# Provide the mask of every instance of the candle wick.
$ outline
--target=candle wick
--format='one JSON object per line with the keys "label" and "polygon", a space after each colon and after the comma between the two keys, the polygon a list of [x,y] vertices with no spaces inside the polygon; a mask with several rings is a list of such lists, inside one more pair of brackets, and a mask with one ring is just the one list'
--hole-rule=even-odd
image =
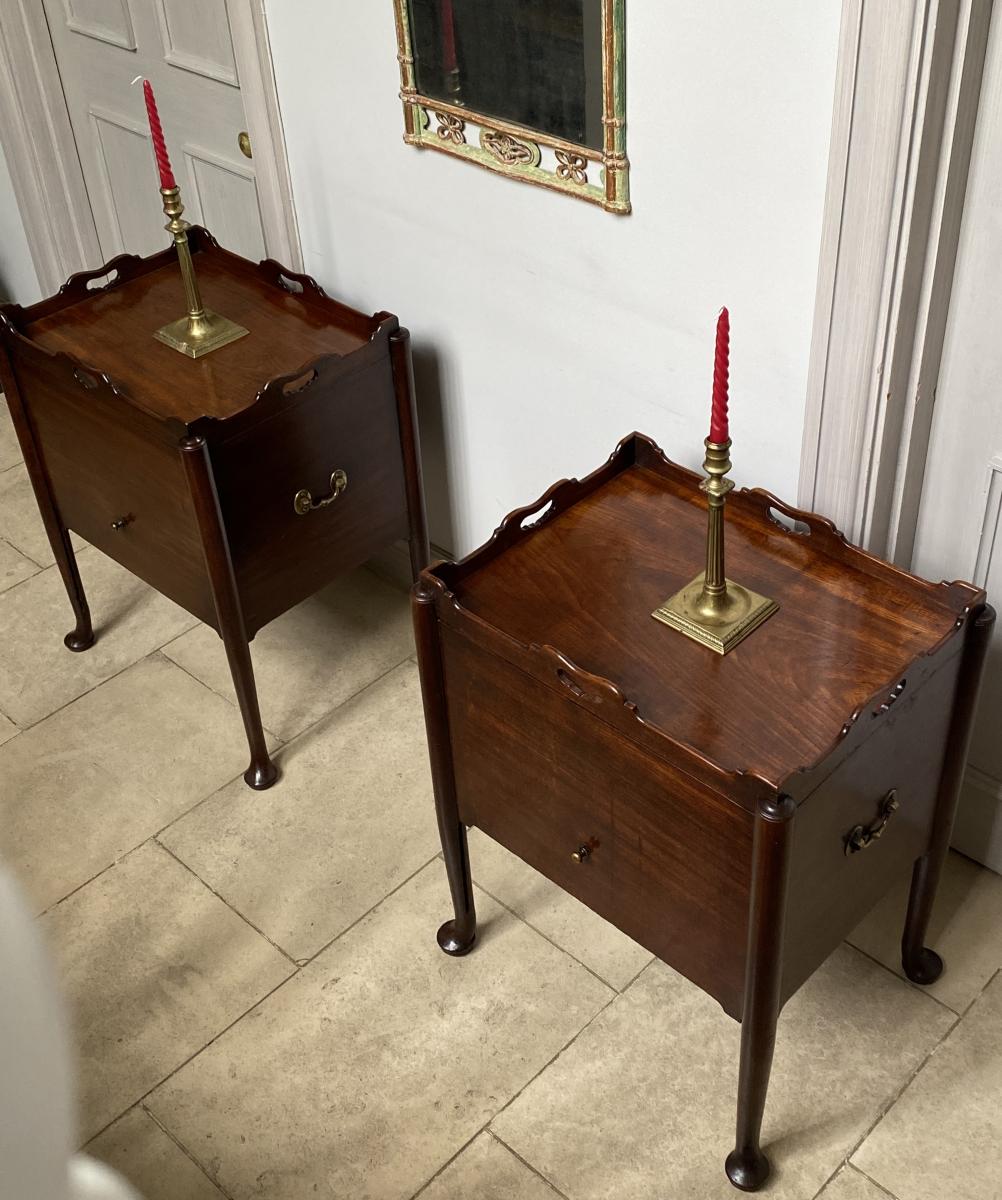
{"label": "candle wick", "polygon": [[131,82],[130,86],[133,86],[144,78],[142,75],[137,75]]}

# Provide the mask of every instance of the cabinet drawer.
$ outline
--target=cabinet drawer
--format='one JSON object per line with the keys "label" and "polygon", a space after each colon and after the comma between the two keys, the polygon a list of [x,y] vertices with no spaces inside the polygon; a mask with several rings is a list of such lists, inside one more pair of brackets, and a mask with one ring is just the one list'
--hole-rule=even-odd
{"label": "cabinet drawer", "polygon": [[[214,627],[216,619],[193,508],[178,449],[134,408],[114,395],[105,382],[83,371],[74,372],[66,360],[37,355],[26,365],[17,364],[19,385],[37,435],[61,516],[66,525],[166,596]],[[115,530],[113,523],[125,521],[124,527]]]}
{"label": "cabinet drawer", "polygon": [[[209,443],[213,468],[249,633],[330,582],[336,573],[358,565],[408,532],[402,453],[392,374],[387,352],[347,375],[337,371],[337,360],[325,360],[285,387],[289,404],[276,415],[219,444]],[[344,471],[348,484],[334,502],[299,515],[295,507],[296,494],[307,489],[315,502],[330,494],[333,472]]]}
{"label": "cabinet drawer", "polygon": [[[740,1015],[746,940],[752,821],[750,814],[641,750],[580,707],[448,627],[442,626],[449,722],[461,819],[484,831],[716,997],[731,1015]],[[572,857],[582,846],[589,851],[581,863]]]}
{"label": "cabinet drawer", "polygon": [[[960,665],[960,641],[948,661],[911,696],[906,687],[873,734],[802,802],[796,814],[787,914],[783,1000],[801,985],[894,884],[907,876],[914,861],[925,853],[929,840]],[[849,836],[856,827],[874,828],[892,789],[897,806],[879,837],[857,852],[845,852]],[[867,712],[859,720],[873,720]]]}

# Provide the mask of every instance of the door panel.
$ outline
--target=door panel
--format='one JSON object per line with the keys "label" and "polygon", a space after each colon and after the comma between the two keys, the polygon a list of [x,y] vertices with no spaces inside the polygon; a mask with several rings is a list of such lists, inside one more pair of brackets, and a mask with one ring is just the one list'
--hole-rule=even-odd
{"label": "door panel", "polygon": [[211,229],[221,228],[225,224],[229,226],[228,248],[255,261],[265,257],[265,247],[253,171],[249,163],[239,166],[218,157],[201,148],[188,145],[184,149],[188,175],[194,185],[190,193],[189,218]]}
{"label": "door panel", "polygon": [[63,0],[66,22],[69,29],[79,34],[91,37],[128,50],[136,50],[135,34],[128,0]]}
{"label": "door panel", "polygon": [[[998,287],[1002,272],[1002,23],[992,21],[966,203],[924,481],[913,565],[918,572],[932,578],[969,578],[987,589],[990,601],[998,608],[1002,599],[1002,342],[998,335]],[[1002,872],[1002,742],[997,733],[1002,709],[1002,631],[997,627],[989,654],[954,844],[968,855]]]}
{"label": "door panel", "polygon": [[62,83],[104,258],[125,252],[147,254],[170,243],[158,197],[158,184],[141,86],[131,84],[137,76],[149,77],[156,93],[167,143],[189,219],[206,223],[223,245],[256,259],[264,256],[265,240],[258,201],[254,164],[241,154],[237,138],[246,127],[225,0],[43,0]]}
{"label": "door panel", "polygon": [[111,242],[101,241],[107,258],[126,251],[145,255],[163,248],[165,240],[164,219],[153,204],[137,205],[129,193],[135,191],[135,180],[144,178],[149,173],[150,140],[148,127],[127,117],[91,106],[89,110],[97,152],[94,163],[97,172],[96,187],[89,187],[92,205],[102,204],[106,207],[104,224]]}
{"label": "door panel", "polygon": [[166,61],[172,65],[238,87],[237,72],[224,0],[211,0],[208,5],[193,6],[189,0],[157,0]]}

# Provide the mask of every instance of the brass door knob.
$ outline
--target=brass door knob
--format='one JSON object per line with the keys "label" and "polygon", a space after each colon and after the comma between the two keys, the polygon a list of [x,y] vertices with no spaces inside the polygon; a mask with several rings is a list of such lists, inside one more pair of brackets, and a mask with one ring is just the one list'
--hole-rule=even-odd
{"label": "brass door knob", "polygon": [[238,144],[241,151],[244,156],[249,159],[253,158],[251,142],[249,135],[247,131],[241,131],[238,137]]}
{"label": "brass door knob", "polygon": [[591,849],[586,845],[581,845],[571,856],[573,861],[579,864],[583,863],[591,856]]}

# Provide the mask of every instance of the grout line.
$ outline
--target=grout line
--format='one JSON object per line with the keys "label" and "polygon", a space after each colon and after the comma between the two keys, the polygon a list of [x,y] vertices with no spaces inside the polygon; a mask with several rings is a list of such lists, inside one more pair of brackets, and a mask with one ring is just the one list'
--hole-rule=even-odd
{"label": "grout line", "polygon": [[844,944],[854,951],[889,973],[900,982],[907,984],[909,988],[937,1004],[955,1017],[963,1015],[930,992],[927,987],[915,983],[866,951],[860,948],[850,941],[846,940]]}
{"label": "grout line", "polygon": [[[166,648],[173,643],[169,642],[157,648],[151,653],[159,656],[166,663],[178,669],[211,695],[223,700],[239,714],[239,706],[235,699],[222,694],[205,681],[193,673],[187,668],[165,653]],[[276,750],[287,744],[285,740],[277,735],[262,723],[262,728],[265,735],[274,741]],[[199,626],[194,626],[183,634],[172,640],[178,640]]]}
{"label": "grout line", "polygon": [[559,1189],[529,1161],[516,1151],[491,1129],[487,1129],[488,1135],[500,1144],[520,1162],[534,1174],[562,1200],[568,1200],[567,1196]]}
{"label": "grout line", "polygon": [[[621,994],[620,990],[579,959],[570,951],[556,942],[536,927],[524,916],[496,896],[474,878],[474,884],[504,910],[528,927],[559,951],[575,962],[606,987],[611,989],[617,995]],[[647,968],[648,962],[642,970]]]}
{"label": "grout line", "polygon": [[[139,842],[116,856],[114,860],[103,867],[92,876],[72,889],[35,916],[41,918],[99,877],[117,865],[148,842],[153,841],[159,843],[160,835],[231,784],[243,775],[239,773],[224,782],[216,789],[197,800],[187,809],[155,832],[147,835]],[[165,845],[167,852],[172,853]]]}
{"label": "grout line", "polygon": [[111,1126],[131,1109],[139,1105],[146,1108],[146,1102],[155,1091],[166,1083],[200,1054],[206,1050],[237,1024],[267,1000],[290,980],[297,977],[298,971],[279,982],[206,1042],[195,1050],[186,1058],[155,1084],[118,1114],[88,1140],[92,1140],[107,1131]]}
{"label": "grout line", "polygon": [[311,964],[335,943],[363,921],[385,902],[404,887],[429,866],[439,857],[437,853],[420,866],[405,879],[384,895],[365,912],[338,933],[312,955],[296,963],[301,968]]}
{"label": "grout line", "polygon": [[297,974],[300,969],[300,964],[279,945],[275,942],[246,916],[240,912],[219,892],[198,875],[196,871],[185,862],[172,850],[156,837],[151,841],[167,854],[241,920],[257,933],[287,960],[293,968],[293,974]]}
{"label": "grout line", "polygon": [[[314,720],[286,739],[279,737],[266,728],[265,731],[277,741],[276,749],[289,746],[333,714],[410,660],[414,656],[408,655],[396,662],[376,677],[369,681],[322,713]],[[157,650],[163,653],[165,658],[195,679],[214,694],[239,711],[235,698],[219,691],[189,671],[165,652],[171,643],[166,643]]]}
{"label": "grout line", "polygon": [[881,1194],[886,1196],[891,1200],[899,1200],[895,1195],[864,1171],[852,1164],[847,1163],[847,1169],[857,1173],[865,1179],[877,1189]]}
{"label": "grout line", "polygon": [[7,535],[0,535],[0,542],[6,545],[14,552],[36,567],[35,572],[31,575],[5,589],[5,591],[11,591],[22,583],[26,582],[47,568],[18,546]]}
{"label": "grout line", "polygon": [[489,1120],[485,1124],[478,1128],[472,1136],[465,1142],[444,1162],[436,1170],[411,1196],[411,1200],[416,1200],[466,1151],[479,1136],[488,1131]]}
{"label": "grout line", "polygon": [[312,957],[296,964],[297,970],[282,980],[214,1035],[203,1045],[195,1050],[186,1058],[124,1110],[116,1115],[105,1127],[93,1134],[91,1140],[103,1133],[127,1111],[138,1104],[144,1106],[150,1096],[251,1013],[263,1004],[279,990],[301,974],[303,969],[310,964],[322,953],[368,916],[383,903],[408,883],[436,859],[432,858],[399,885],[383,897],[364,914],[337,935]]}
{"label": "grout line", "polygon": [[187,1146],[151,1111],[143,1104],[139,1104],[134,1107],[139,1108],[185,1155],[221,1194],[228,1200],[234,1200],[233,1196],[212,1176],[207,1168]]}
{"label": "grout line", "polygon": [[939,1040],[931,1048],[922,1060],[901,1086],[880,1109],[876,1117],[843,1157],[846,1164],[851,1165],[852,1158],[902,1096],[960,1023],[961,1017],[949,1010],[955,1019]]}

